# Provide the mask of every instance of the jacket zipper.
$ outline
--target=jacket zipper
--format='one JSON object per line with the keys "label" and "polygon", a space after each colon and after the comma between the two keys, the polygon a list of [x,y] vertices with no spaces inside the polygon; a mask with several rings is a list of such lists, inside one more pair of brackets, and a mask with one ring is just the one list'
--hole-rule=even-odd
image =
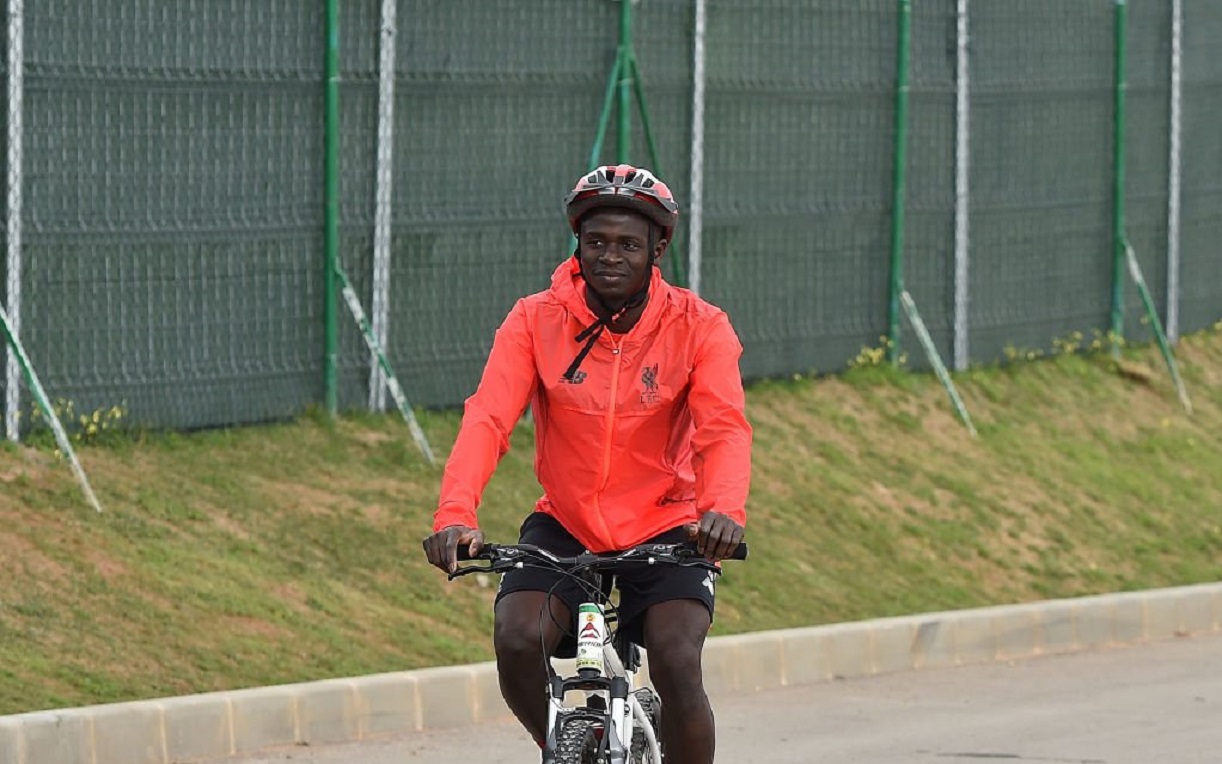
{"label": "jacket zipper", "polygon": [[613,360],[611,379],[611,399],[608,406],[605,421],[605,431],[606,431],[602,464],[602,475],[599,488],[600,492],[606,488],[609,478],[615,415],[618,397],[618,382],[622,358],[621,343],[617,338],[612,340],[614,346],[612,350]]}

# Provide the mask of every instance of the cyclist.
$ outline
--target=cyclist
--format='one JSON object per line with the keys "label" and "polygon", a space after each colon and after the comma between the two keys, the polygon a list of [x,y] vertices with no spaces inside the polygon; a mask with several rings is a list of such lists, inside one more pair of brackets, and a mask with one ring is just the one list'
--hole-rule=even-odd
{"label": "cyclist", "polygon": [[[498,330],[478,388],[466,402],[462,423],[444,474],[432,533],[423,543],[429,562],[447,572],[456,568],[456,546],[469,543],[474,554],[485,541],[475,514],[482,492],[508,446],[511,429],[531,403],[536,427],[536,474],[545,493],[521,527],[520,542],[539,545],[561,555],[624,550],[641,543],[695,540],[700,553],[715,561],[728,557],[743,538],[750,471],[751,429],[745,417],[739,361],[742,347],[725,313],[689,292],[666,283],[657,265],[673,237],[679,209],[667,186],[649,171],[622,164],[600,167],[580,178],[565,200],[567,218],[578,243],[574,255],[555,270],[548,290],[520,299]],[[620,576],[620,628],[647,649],[651,679],[663,703],[661,738],[671,764],[711,764],[715,752],[714,719],[702,682],[701,651],[714,614],[714,576],[700,569],[665,567]],[[564,654],[576,607],[588,597],[554,573],[527,568],[504,575],[495,605],[494,641],[501,690],[509,707],[541,746],[546,737],[546,687],[550,666],[539,645],[555,656]],[[539,616],[549,606],[553,618]]]}

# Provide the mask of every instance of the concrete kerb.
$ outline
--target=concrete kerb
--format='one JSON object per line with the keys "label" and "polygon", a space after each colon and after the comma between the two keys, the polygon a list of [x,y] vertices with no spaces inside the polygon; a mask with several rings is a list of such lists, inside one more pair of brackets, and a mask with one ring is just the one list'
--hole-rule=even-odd
{"label": "concrete kerb", "polygon": [[[441,727],[469,726],[507,716],[492,663],[450,667],[0,717],[0,761],[4,764],[174,764],[213,761],[283,745],[351,742]],[[704,658],[706,687],[713,696],[846,678],[1065,653],[1222,632],[1222,583],[939,613],[739,635],[709,639]]]}

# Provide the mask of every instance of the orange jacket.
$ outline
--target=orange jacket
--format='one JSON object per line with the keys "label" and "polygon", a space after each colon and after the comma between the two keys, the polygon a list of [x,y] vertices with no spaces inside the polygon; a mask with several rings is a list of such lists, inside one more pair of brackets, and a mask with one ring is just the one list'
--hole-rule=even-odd
{"label": "orange jacket", "polygon": [[433,530],[455,525],[477,526],[476,510],[484,488],[509,445],[509,434],[530,401],[533,406],[536,434],[535,472],[545,492],[535,509],[552,515],[592,552],[622,550],[715,509],[744,525],[750,474],[751,429],[744,415],[744,396],[738,362],[743,349],[725,313],[686,290],[668,285],[654,268],[647,303],[639,322],[625,335],[604,331],[570,384],[561,377],[580,349],[574,337],[597,319],[583,298],[585,286],[572,257],[555,270],[550,289],[519,300],[498,330],[479,387],[466,402],[462,424],[444,474]]}

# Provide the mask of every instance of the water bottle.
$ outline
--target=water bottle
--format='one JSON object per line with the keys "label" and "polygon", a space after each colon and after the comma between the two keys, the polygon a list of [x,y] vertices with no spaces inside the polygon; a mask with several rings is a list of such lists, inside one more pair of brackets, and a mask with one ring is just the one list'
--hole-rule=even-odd
{"label": "water bottle", "polygon": [[580,605],[577,622],[577,645],[576,666],[578,675],[586,679],[603,675],[603,647],[605,635],[605,625],[604,616],[600,607],[592,602]]}

